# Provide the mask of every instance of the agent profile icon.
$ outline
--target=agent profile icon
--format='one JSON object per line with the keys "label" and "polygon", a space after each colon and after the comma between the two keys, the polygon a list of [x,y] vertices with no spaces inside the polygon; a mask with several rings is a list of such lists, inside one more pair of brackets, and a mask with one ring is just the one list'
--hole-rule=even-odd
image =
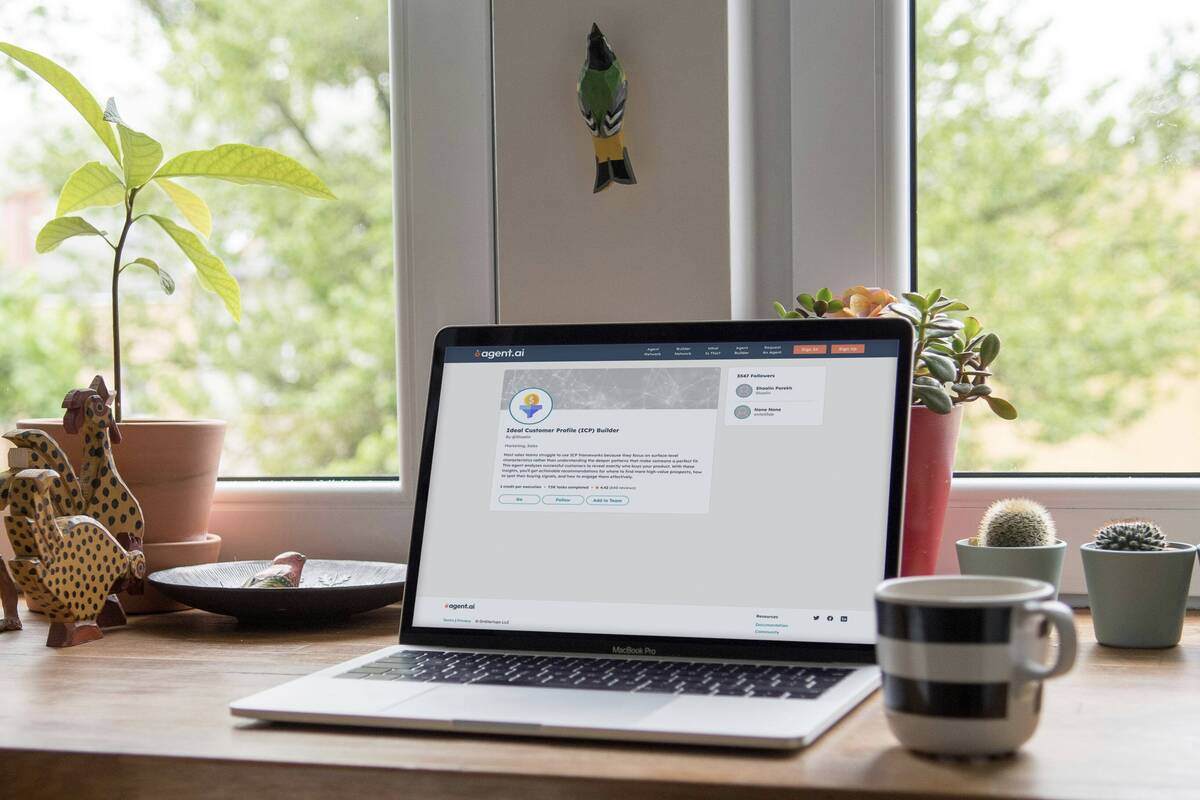
{"label": "agent profile icon", "polygon": [[734,408],[733,413],[734,417],[739,420],[745,420],[751,416],[751,408],[746,405],[739,405]]}
{"label": "agent profile icon", "polygon": [[744,383],[736,386],[735,392],[738,397],[744,399],[750,397],[753,392],[753,388],[750,384]]}
{"label": "agent profile icon", "polygon": [[532,425],[544,421],[551,413],[553,406],[553,399],[546,390],[536,387],[526,387],[516,392],[509,401],[509,413],[515,421],[525,425]]}

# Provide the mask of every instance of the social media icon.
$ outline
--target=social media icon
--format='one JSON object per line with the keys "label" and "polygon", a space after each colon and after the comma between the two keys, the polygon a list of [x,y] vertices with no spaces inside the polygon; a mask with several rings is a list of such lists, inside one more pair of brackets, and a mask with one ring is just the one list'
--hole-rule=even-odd
{"label": "social media icon", "polygon": [[827,615],[827,621],[833,621],[834,619],[833,615],[829,615],[828,617]]}
{"label": "social media icon", "polygon": [[819,621],[820,619],[820,615],[814,615],[813,618],[814,621]]}
{"label": "social media icon", "polygon": [[848,616],[846,615],[841,615],[840,618],[840,622],[844,623],[848,621]]}

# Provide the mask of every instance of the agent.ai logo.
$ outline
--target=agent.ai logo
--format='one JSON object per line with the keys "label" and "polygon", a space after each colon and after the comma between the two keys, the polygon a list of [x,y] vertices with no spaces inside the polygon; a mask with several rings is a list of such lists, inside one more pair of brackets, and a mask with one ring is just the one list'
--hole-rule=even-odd
{"label": "agent.ai logo", "polygon": [[524,348],[510,348],[502,350],[495,349],[481,350],[477,349],[474,354],[474,357],[485,360],[491,360],[513,358],[522,358],[526,355]]}

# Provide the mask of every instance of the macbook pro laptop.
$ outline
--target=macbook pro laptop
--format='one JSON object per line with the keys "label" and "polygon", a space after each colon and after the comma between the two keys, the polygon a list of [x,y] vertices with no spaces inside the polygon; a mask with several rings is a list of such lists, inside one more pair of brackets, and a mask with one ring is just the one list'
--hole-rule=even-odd
{"label": "macbook pro laptop", "polygon": [[898,571],[911,373],[912,327],[900,319],[456,327],[441,330],[435,343],[399,643],[235,702],[233,715],[276,721],[509,734],[778,747],[806,746],[875,689],[873,587]]}

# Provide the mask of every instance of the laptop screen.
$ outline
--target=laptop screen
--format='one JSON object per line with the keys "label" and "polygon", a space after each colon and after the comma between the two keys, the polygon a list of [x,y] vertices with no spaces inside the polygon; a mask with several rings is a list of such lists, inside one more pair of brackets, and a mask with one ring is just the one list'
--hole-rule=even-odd
{"label": "laptop screen", "polygon": [[445,348],[412,624],[428,628],[862,644],[874,642],[873,589],[884,574],[895,419],[898,340],[870,340],[588,344]]}

